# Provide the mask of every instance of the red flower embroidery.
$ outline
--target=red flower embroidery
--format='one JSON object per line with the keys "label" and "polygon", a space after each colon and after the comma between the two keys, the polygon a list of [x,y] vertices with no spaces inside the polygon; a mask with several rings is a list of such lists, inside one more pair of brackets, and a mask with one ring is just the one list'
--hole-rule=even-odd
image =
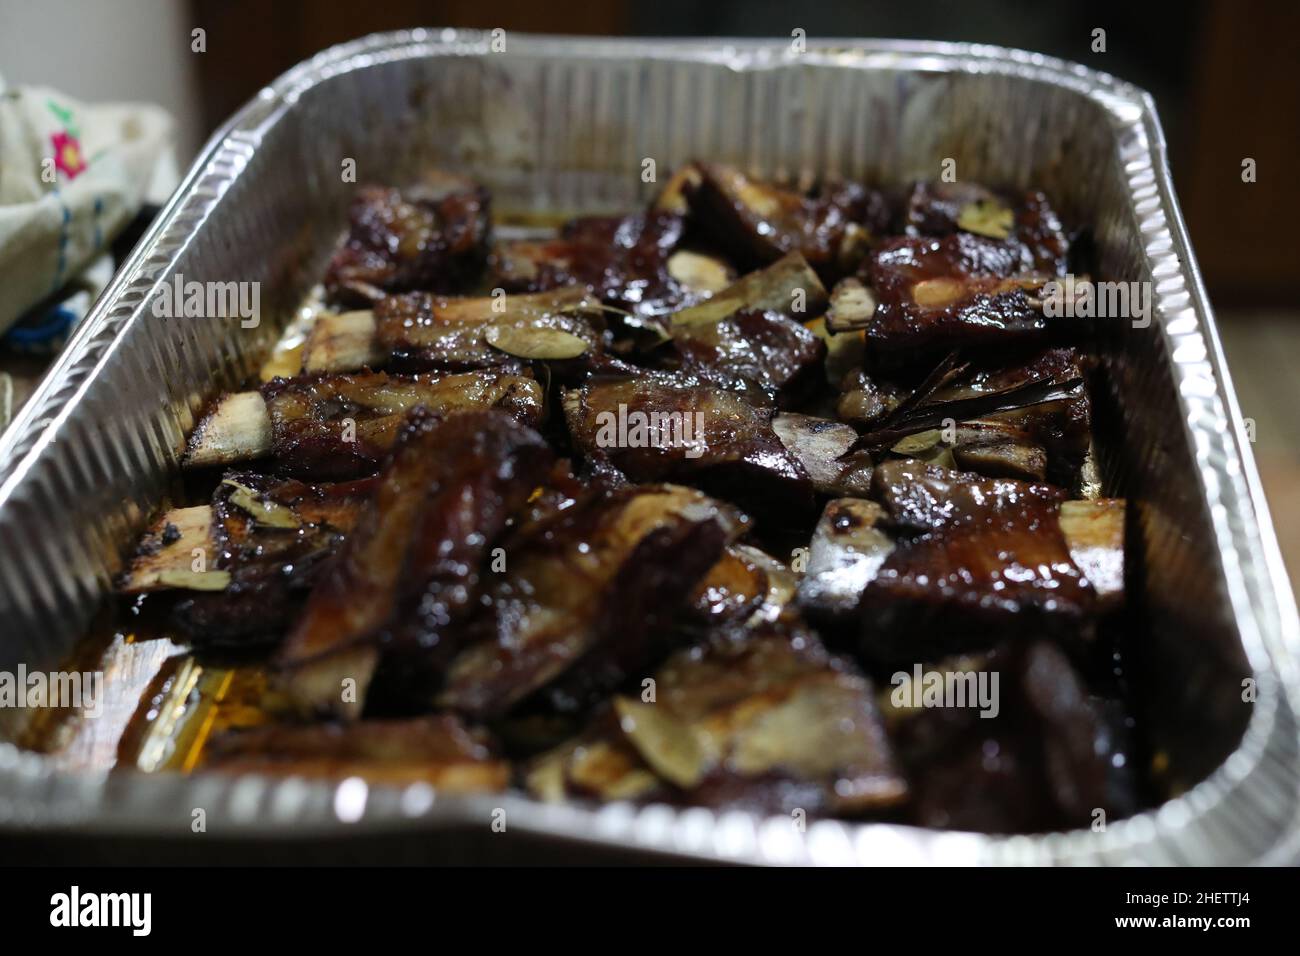
{"label": "red flower embroidery", "polygon": [[69,180],[73,179],[87,168],[78,139],[64,131],[52,134],[51,138],[54,154],[55,165]]}

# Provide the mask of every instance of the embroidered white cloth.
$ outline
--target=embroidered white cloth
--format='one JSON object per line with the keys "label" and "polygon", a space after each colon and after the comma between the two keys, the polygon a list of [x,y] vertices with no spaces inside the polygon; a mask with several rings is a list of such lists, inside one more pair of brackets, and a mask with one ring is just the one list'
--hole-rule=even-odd
{"label": "embroidered white cloth", "polygon": [[85,104],[46,87],[8,87],[0,77],[0,333],[9,328],[24,312],[58,292],[104,251],[140,208],[161,163],[173,170],[171,117],[162,109],[144,104]]}

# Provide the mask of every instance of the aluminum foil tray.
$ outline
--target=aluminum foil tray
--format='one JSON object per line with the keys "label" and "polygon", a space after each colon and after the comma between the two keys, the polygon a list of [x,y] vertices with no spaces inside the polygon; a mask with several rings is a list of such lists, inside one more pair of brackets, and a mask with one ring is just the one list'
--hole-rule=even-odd
{"label": "aluminum foil tray", "polygon": [[[302,838],[328,845],[398,836],[407,853],[430,859],[509,858],[510,836],[491,832],[494,809],[507,810],[508,830],[553,854],[588,850],[760,863],[1230,863],[1295,860],[1300,853],[1300,629],[1204,290],[1173,192],[1163,138],[1150,96],[1109,76],[1042,56],[991,47],[868,40],[810,44],[799,53],[788,42],[596,40],[509,35],[500,53],[486,34],[420,30],[369,37],[327,50],[269,85],[222,128],[0,443],[0,670],[56,668],[80,641],[139,534],[175,484],[183,442],[205,400],[249,377],[319,275],[341,228],[352,187],[339,175],[343,159],[355,159],[358,180],[403,184],[431,165],[469,171],[492,187],[498,213],[621,210],[643,203],[655,187],[640,178],[644,157],[664,171],[695,156],[731,162],[764,176],[842,174],[885,185],[938,174],[943,159],[956,159],[959,178],[1046,189],[1068,220],[1094,227],[1100,278],[1153,283],[1153,321],[1145,328],[1114,320],[1099,326],[1104,475],[1109,492],[1130,498],[1130,582],[1143,621],[1135,643],[1136,700],[1179,795],[1153,811],[1094,830],[1005,838],[879,824],[813,823],[802,833],[786,818],[615,804],[601,808],[546,806],[518,796],[446,797],[424,787],[396,790],[264,778],[65,770],[49,758],[0,742],[0,828],[77,839],[189,840],[192,808],[205,808],[209,832],[235,841]],[[237,319],[164,319],[151,314],[152,297],[179,272],[188,280],[261,282],[261,323],[250,330]],[[1252,681],[1258,700],[1242,705],[1242,681]]]}

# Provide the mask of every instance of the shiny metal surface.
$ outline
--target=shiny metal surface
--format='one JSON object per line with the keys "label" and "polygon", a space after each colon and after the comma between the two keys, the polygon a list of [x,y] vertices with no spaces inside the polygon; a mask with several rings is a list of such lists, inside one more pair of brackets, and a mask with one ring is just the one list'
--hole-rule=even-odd
{"label": "shiny metal surface", "polygon": [[[786,42],[594,40],[508,35],[505,52],[492,52],[486,35],[445,30],[376,35],[328,50],[276,80],[216,134],[170,203],[0,442],[0,668],[57,666],[81,637],[144,525],[174,487],[179,453],[205,399],[249,376],[324,266],[350,194],[339,163],[354,158],[359,180],[402,183],[433,164],[471,171],[493,188],[498,213],[627,209],[655,189],[640,178],[644,157],[663,171],[696,156],[730,161],[764,176],[843,174],[886,184],[938,173],[942,159],[956,159],[959,178],[1045,188],[1069,220],[1094,226],[1101,278],[1153,282],[1155,318],[1147,329],[1114,322],[1098,335],[1105,385],[1098,396],[1110,439],[1102,453],[1109,490],[1129,496],[1143,626],[1136,650],[1140,710],[1186,792],[1158,808],[1094,831],[1003,839],[879,824],[814,823],[801,833],[788,819],[659,807],[552,807],[519,796],[447,798],[420,787],[399,791],[267,778],[61,772],[49,759],[0,743],[0,826],[188,838],[193,808],[203,807],[211,834],[324,838],[400,830],[431,859],[490,839],[493,809],[505,808],[509,831],[555,838],[554,846],[598,845],[656,854],[762,863],[1225,863],[1290,860],[1300,854],[1300,630],[1209,308],[1173,193],[1159,124],[1149,96],[1109,76],[1041,56],[982,46],[865,40],[815,44],[796,54]],[[261,282],[262,322],[252,330],[235,319],[157,319],[149,308],[158,283],[185,279]],[[1258,702],[1241,706],[1241,681],[1256,681]]]}

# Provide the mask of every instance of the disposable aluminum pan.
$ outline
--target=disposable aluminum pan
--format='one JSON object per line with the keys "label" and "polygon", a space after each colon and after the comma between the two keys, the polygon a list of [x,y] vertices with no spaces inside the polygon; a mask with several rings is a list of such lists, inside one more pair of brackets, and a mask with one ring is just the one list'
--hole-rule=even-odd
{"label": "disposable aluminum pan", "polygon": [[[849,40],[794,50],[789,42],[593,40],[507,35],[502,53],[487,34],[421,30],[369,37],[328,50],[268,86],[212,139],[179,190],[0,443],[0,670],[56,668],[82,637],[142,530],[177,481],[179,453],[205,399],[249,377],[323,268],[355,187],[340,175],[344,159],[355,159],[358,181],[407,183],[431,165],[469,171],[492,187],[498,213],[632,209],[657,188],[641,179],[647,157],[663,172],[695,156],[732,162],[759,175],[788,177],[839,174],[884,184],[937,175],[951,158],[960,179],[1045,188],[1069,221],[1093,227],[1100,278],[1153,283],[1153,322],[1105,321],[1097,339],[1104,366],[1097,395],[1107,491],[1130,499],[1130,591],[1141,619],[1130,661],[1137,709],[1180,795],[1152,811],[1096,829],[1010,839],[888,825],[817,822],[800,831],[789,819],[651,806],[547,806],[516,795],[449,797],[422,787],[399,790],[258,777],[61,771],[47,758],[0,743],[0,826],[29,832],[189,839],[193,808],[204,808],[209,832],[234,838],[388,836],[427,859],[508,853],[510,833],[568,852],[586,848],[754,863],[1229,863],[1294,860],[1300,847],[1300,759],[1297,618],[1204,291],[1172,190],[1161,131],[1149,95],[1106,75],[1049,58],[986,46]],[[261,282],[262,323],[249,330],[237,319],[155,318],[151,298],[179,272],[188,280]],[[496,808],[506,810],[507,834],[491,830]],[[1258,698],[1243,705],[1243,681]]]}

